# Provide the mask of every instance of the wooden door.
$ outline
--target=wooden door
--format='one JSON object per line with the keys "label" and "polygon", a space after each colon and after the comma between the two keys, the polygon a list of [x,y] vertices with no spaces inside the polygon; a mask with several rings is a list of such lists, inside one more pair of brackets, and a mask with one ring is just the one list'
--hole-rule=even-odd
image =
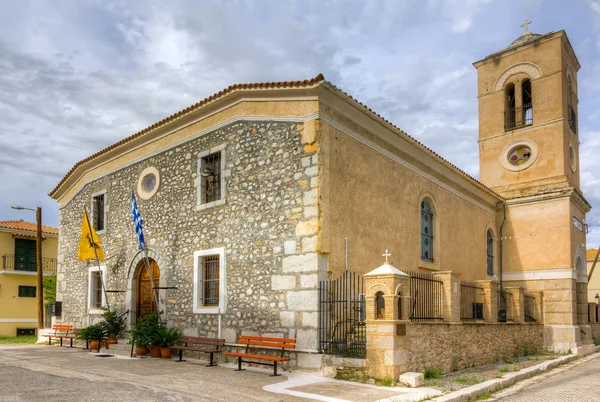
{"label": "wooden door", "polygon": [[[152,284],[145,260],[140,262],[140,267],[137,282],[137,318],[142,317],[152,312],[157,310],[157,308],[152,290]],[[157,263],[153,260],[150,260],[150,265],[153,275],[154,286],[158,288],[160,281],[160,270]],[[154,291],[158,293],[158,289]]]}
{"label": "wooden door", "polygon": [[14,270],[25,271],[37,271],[36,258],[36,240],[31,240],[15,238],[15,263]]}

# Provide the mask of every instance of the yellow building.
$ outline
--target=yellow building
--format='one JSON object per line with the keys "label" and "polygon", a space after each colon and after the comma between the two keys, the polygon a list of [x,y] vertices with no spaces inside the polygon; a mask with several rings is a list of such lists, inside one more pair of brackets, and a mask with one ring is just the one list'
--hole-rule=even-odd
{"label": "yellow building", "polygon": [[[24,334],[34,334],[37,327],[37,277],[36,246],[37,227],[35,223],[20,221],[0,221],[0,337]],[[42,226],[42,262],[44,275],[56,274],[58,242],[58,229],[46,226]]]}

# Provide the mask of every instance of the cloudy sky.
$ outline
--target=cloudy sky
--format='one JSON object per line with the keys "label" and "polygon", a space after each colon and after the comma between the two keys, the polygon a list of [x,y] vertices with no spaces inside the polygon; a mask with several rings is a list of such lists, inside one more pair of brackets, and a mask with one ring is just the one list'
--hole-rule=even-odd
{"label": "cloudy sky", "polygon": [[58,226],[58,205],[47,196],[72,165],[87,156],[233,83],[306,79],[323,72],[327,80],[346,91],[471,174],[478,177],[476,71],[471,63],[504,48],[522,32],[521,24],[525,17],[533,21],[529,29],[538,34],[565,29],[582,65],[579,75],[579,118],[581,146],[581,174],[584,193],[595,209],[587,216],[593,229],[588,238],[588,248],[600,244],[600,15],[600,0],[413,0],[219,1],[1,0],[0,9],[0,220],[25,218],[34,221],[33,213],[10,210],[10,204],[44,207],[44,224]]}

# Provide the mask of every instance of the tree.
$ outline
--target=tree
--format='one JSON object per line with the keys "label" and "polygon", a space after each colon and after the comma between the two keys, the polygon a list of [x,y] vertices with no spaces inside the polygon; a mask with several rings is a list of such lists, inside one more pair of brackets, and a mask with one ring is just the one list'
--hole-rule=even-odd
{"label": "tree", "polygon": [[56,301],[56,274],[52,274],[44,277],[43,282],[44,296],[43,294],[44,301],[44,305],[47,307],[49,303]]}

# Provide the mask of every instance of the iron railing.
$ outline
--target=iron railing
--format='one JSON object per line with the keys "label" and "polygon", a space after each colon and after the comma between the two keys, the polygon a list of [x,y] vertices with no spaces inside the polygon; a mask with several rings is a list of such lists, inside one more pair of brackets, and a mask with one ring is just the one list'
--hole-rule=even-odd
{"label": "iron railing", "polygon": [[428,274],[413,272],[408,272],[410,276],[410,297],[411,295],[410,318],[411,321],[443,321],[443,282],[432,275]]}
{"label": "iron railing", "polygon": [[474,283],[466,282],[461,282],[461,320],[472,320],[483,319],[483,303],[479,301],[482,300],[483,288],[479,287]]}
{"label": "iron railing", "polygon": [[509,130],[526,126],[532,125],[533,121],[533,109],[532,104],[526,104],[520,107],[509,108],[505,110],[505,130]]}
{"label": "iron railing", "polygon": [[524,319],[525,322],[533,322],[537,321],[535,317],[536,305],[535,297],[533,296],[525,295],[524,298],[525,305],[524,308],[524,312],[525,316]]}
{"label": "iron railing", "polygon": [[513,297],[512,293],[503,291],[498,291],[498,322],[508,322],[513,321]]}
{"label": "iron railing", "polygon": [[[27,261],[22,264],[18,264],[15,267],[15,258],[13,254],[4,254],[1,258],[1,266],[2,270],[26,271],[33,272],[37,271],[37,267],[35,259],[32,261]],[[42,266],[43,272],[50,273],[56,273],[57,265],[57,259],[53,258],[42,257]]]}
{"label": "iron railing", "polygon": [[356,274],[347,272],[336,279],[319,282],[319,339],[320,351],[323,353],[358,358],[366,358],[366,304],[364,284],[363,278]]}
{"label": "iron railing", "polygon": [[574,134],[577,134],[577,118],[576,113],[573,107],[569,105],[568,110],[568,119],[569,125]]}

